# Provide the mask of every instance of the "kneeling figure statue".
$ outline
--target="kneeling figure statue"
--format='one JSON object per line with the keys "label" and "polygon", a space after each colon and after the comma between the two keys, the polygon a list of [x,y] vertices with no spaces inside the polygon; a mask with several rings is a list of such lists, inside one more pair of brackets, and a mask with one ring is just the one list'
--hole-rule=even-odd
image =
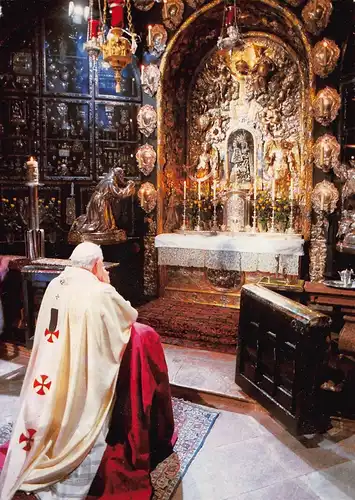
{"label": "kneeling figure statue", "polygon": [[86,210],[86,214],[79,216],[74,222],[70,230],[68,237],[69,244],[77,244],[84,241],[89,241],[100,244],[115,244],[126,240],[127,236],[125,231],[117,227],[114,215],[113,205],[119,203],[124,199],[135,194],[135,186],[133,181],[125,182],[123,169],[116,167],[111,171],[100,181],[91,197]]}

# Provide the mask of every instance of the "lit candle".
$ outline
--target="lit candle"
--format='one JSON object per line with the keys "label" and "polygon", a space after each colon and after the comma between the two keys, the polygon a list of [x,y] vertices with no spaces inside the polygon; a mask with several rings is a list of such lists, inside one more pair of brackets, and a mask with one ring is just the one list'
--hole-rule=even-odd
{"label": "lit candle", "polygon": [[276,192],[276,182],[274,178],[272,181],[272,199],[273,205],[275,204]]}
{"label": "lit candle", "polygon": [[216,185],[216,179],[214,179],[213,186],[213,200],[216,201],[216,190],[217,186]]}
{"label": "lit candle", "polygon": [[201,201],[201,183],[202,182],[198,181],[198,201]]}
{"label": "lit candle", "polygon": [[255,164],[254,171],[254,201],[256,201],[257,195],[257,168]]}
{"label": "lit candle", "polygon": [[166,19],[168,17],[167,14],[167,0],[164,0],[163,5],[163,15]]}
{"label": "lit candle", "polygon": [[184,184],[184,201],[186,201],[186,194],[187,184],[185,179]]}
{"label": "lit candle", "polygon": [[291,176],[290,187],[290,200],[293,201],[294,199],[294,182],[292,177]]}
{"label": "lit candle", "polygon": [[135,92],[135,78],[132,78],[132,96]]}
{"label": "lit candle", "polygon": [[324,193],[321,193],[321,197],[320,210],[323,211],[324,209]]}
{"label": "lit candle", "polygon": [[152,45],[152,27],[150,24],[148,27],[148,46],[151,47]]}
{"label": "lit candle", "polygon": [[28,160],[26,164],[28,168],[28,182],[38,184],[39,180],[38,166],[38,162],[31,156],[29,160]]}

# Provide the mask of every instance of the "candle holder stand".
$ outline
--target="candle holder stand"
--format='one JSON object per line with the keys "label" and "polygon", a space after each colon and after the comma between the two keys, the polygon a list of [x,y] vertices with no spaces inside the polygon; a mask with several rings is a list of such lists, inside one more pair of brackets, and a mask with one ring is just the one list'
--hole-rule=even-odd
{"label": "candle holder stand", "polygon": [[39,216],[38,193],[39,184],[34,182],[29,182],[26,184],[29,188],[29,227],[25,234],[25,245],[26,257],[32,260],[45,256],[45,241],[44,230],[39,228]]}
{"label": "candle holder stand", "polygon": [[197,223],[197,224],[194,229],[195,231],[200,232],[202,230],[201,225],[201,203],[199,200],[198,205]]}
{"label": "candle holder stand", "polygon": [[212,231],[213,233],[217,233],[219,229],[218,227],[217,220],[217,199],[214,199],[213,202],[213,216],[212,223],[213,221],[212,227]]}
{"label": "candle holder stand", "polygon": [[290,209],[289,224],[289,228],[287,229],[287,233],[290,234],[295,234],[294,227],[294,204],[293,199],[291,199],[290,204]]}
{"label": "candle holder stand", "polygon": [[182,225],[180,229],[182,231],[186,231],[187,228],[186,223],[186,197],[183,202],[183,221]]}

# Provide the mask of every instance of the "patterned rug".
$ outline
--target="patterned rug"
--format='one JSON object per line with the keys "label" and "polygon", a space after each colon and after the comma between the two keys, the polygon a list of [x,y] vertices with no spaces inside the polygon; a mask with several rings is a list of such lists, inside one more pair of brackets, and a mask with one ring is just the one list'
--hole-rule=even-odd
{"label": "patterned rug", "polygon": [[235,354],[236,350],[239,319],[239,310],[215,306],[199,304],[192,304],[185,302],[180,302],[167,298],[162,297],[151,301],[138,308],[139,315],[137,320],[142,323],[147,324],[155,329],[160,335],[162,342],[188,347],[195,347],[213,351],[224,352]]}
{"label": "patterned rug", "polygon": [[[219,414],[219,412],[210,409],[206,407],[187,402],[181,399],[173,398],[173,408],[175,423],[175,428],[178,434],[178,439],[174,449],[174,453],[158,466],[151,475],[154,491],[153,500],[170,500],[191,463],[203,445]],[[0,428],[0,445],[4,444],[10,440],[12,429],[12,424],[8,423]]]}

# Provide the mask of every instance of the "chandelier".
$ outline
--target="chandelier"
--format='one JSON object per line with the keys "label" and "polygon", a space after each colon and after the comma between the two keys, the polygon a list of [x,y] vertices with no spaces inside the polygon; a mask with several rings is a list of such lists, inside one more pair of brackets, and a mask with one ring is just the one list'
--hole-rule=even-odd
{"label": "chandelier", "polygon": [[237,21],[241,11],[237,8],[236,0],[226,0],[224,5],[223,18],[222,29],[220,35],[218,39],[217,44],[218,49],[222,49],[231,50],[236,47],[241,47],[243,44],[243,40]]}
{"label": "chandelier", "polygon": [[[94,0],[90,0],[87,40],[84,46],[90,57],[96,62],[100,54],[102,54],[103,60],[110,65],[114,71],[116,84],[116,92],[121,92],[121,72],[126,66],[132,62],[132,57],[136,51],[137,47],[137,36],[134,30],[131,11],[131,0],[104,0],[102,7],[101,0],[98,0],[98,5],[99,19],[94,19]],[[124,29],[124,10],[125,6],[127,10],[128,30]],[[108,30],[107,21],[107,10],[109,9],[111,16],[110,28]]]}

